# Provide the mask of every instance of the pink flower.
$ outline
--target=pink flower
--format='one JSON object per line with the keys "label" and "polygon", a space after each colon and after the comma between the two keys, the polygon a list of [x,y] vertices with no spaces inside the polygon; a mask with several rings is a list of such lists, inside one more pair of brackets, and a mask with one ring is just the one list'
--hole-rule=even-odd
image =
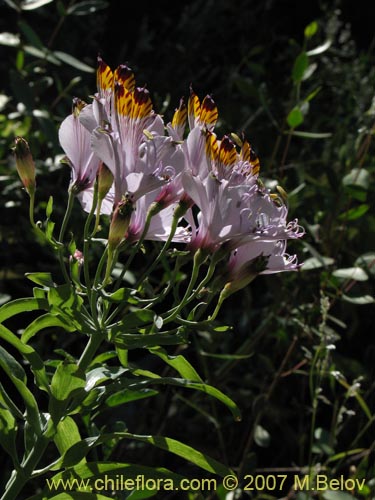
{"label": "pink flower", "polygon": [[71,182],[70,187],[74,192],[78,194],[89,188],[93,185],[100,164],[100,160],[91,149],[91,135],[80,122],[79,117],[81,110],[85,108],[85,103],[76,98],[73,102],[73,112],[62,123],[59,130],[59,138],[60,144],[67,156],[68,162],[72,170]]}

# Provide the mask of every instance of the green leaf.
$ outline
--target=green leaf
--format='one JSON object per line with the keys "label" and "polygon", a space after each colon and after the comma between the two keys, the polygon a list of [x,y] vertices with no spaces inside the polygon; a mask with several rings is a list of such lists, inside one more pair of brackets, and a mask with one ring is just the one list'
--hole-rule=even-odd
{"label": "green leaf", "polygon": [[22,10],[33,10],[41,7],[47,4],[52,2],[54,0],[24,0],[22,1],[20,6]]}
{"label": "green leaf", "polygon": [[327,40],[327,41],[313,49],[309,50],[307,53],[308,56],[311,56],[318,55],[324,52],[329,49],[332,43],[332,41],[331,40]]}
{"label": "green leaf", "polygon": [[82,459],[92,448],[117,437],[118,440],[127,439],[134,440],[150,444],[181,457],[207,471],[223,477],[229,474],[233,474],[233,471],[224,465],[207,455],[202,453],[195,449],[174,439],[162,436],[142,435],[133,434],[125,432],[113,432],[115,433],[105,434],[97,437],[84,439],[80,442],[72,446],[54,466],[52,470],[63,467],[69,467],[72,462],[76,464],[78,459]]}
{"label": "green leaf", "polygon": [[326,267],[331,265],[334,263],[334,259],[329,257],[321,256],[319,257],[312,257],[305,260],[301,268],[302,271],[306,271],[323,267]]}
{"label": "green leaf", "polygon": [[358,201],[363,203],[366,202],[367,198],[367,190],[360,186],[347,185],[346,187],[345,185],[345,193],[351,198]]}
{"label": "green leaf", "polygon": [[80,61],[71,55],[61,51],[54,51],[53,53],[56,58],[57,58],[66,64],[67,64],[81,71],[89,73],[94,73],[95,69],[92,67]]}
{"label": "green leaf", "polygon": [[288,131],[288,133],[292,134],[292,135],[304,138],[311,139],[323,139],[328,138],[332,136],[332,133],[321,133],[315,132],[297,131]]}
{"label": "green leaf", "polygon": [[132,329],[138,329],[143,326],[153,322],[156,315],[154,312],[148,309],[140,309],[126,315],[123,319],[114,325],[111,329],[112,334],[116,334],[118,332],[128,332]]}
{"label": "green leaf", "polygon": [[314,454],[318,454],[322,453],[328,456],[334,455],[334,450],[331,444],[331,437],[328,431],[320,427],[315,429],[314,434],[315,441],[314,441],[312,450]]}
{"label": "green leaf", "polygon": [[[58,423],[55,436],[54,437],[54,441],[59,451],[60,455],[62,455],[70,448],[75,444],[81,441],[80,433],[77,425],[71,417],[67,416]],[[81,463],[85,463],[87,459],[83,458]]]}
{"label": "green leaf", "polygon": [[13,383],[24,402],[27,414],[26,417],[35,434],[39,435],[41,431],[41,425],[38,406],[34,396],[28,388],[26,384],[26,375],[20,364],[4,349],[0,345],[0,365]]}
{"label": "green leaf", "polygon": [[26,38],[27,40],[31,45],[40,49],[45,49],[45,48],[41,40],[35,31],[23,20],[22,20],[18,22],[20,29]]}
{"label": "green leaf", "polygon": [[292,128],[294,128],[298,126],[303,123],[304,119],[304,117],[300,109],[301,108],[295,107],[289,113],[287,117],[287,121],[288,125]]}
{"label": "green leaf", "polygon": [[149,352],[157,356],[170,366],[174,368],[183,378],[194,381],[199,382],[203,382],[201,378],[194,368],[182,355],[172,356],[168,355],[166,351],[160,347],[156,347],[148,350]]}
{"label": "green leaf", "polygon": [[16,418],[21,420],[25,420],[23,414],[8,395],[1,383],[0,384],[0,407],[6,409]]}
{"label": "green leaf", "polygon": [[115,380],[124,374],[124,373],[129,372],[129,369],[122,367],[110,367],[102,366],[93,369],[86,374],[86,381],[85,388],[86,392],[88,392],[98,385],[109,380]]}
{"label": "green leaf", "polygon": [[79,366],[73,363],[62,361],[58,366],[53,376],[51,383],[51,398],[49,404],[49,412],[54,423],[57,424],[62,416],[65,410],[73,397],[84,396],[85,394],[84,388],[86,383],[85,373]]}
{"label": "green leaf", "polygon": [[366,281],[368,280],[368,276],[364,270],[360,267],[352,267],[350,268],[344,268],[333,271],[332,275],[338,278],[342,279],[346,279],[358,281]]}
{"label": "green leaf", "polygon": [[33,311],[41,309],[48,309],[48,303],[46,300],[35,298],[20,298],[7,303],[3,305],[0,309],[0,323],[2,323],[9,318],[14,316],[20,313]]}
{"label": "green leaf", "polygon": [[37,318],[31,323],[27,327],[22,334],[21,339],[25,344],[37,333],[41,330],[47,328],[58,327],[63,329],[66,331],[71,332],[77,330],[74,326],[65,321],[61,320],[58,316],[53,315],[49,313],[47,313]]}
{"label": "green leaf", "polygon": [[186,339],[184,335],[178,333],[173,335],[167,334],[158,333],[154,334],[119,334],[112,340],[115,345],[121,348],[129,349],[146,348],[156,347],[162,345],[177,345],[186,343]]}
{"label": "green leaf", "polygon": [[110,5],[107,1],[99,0],[88,0],[77,3],[73,5],[68,8],[67,13],[71,15],[81,16],[85,16],[106,8]]}
{"label": "green leaf", "polygon": [[355,262],[355,266],[359,266],[364,268],[366,270],[367,274],[371,274],[373,277],[375,274],[375,252],[368,252],[364,254],[363,254],[357,258]]}
{"label": "green leaf", "polygon": [[354,207],[341,214],[340,213],[339,219],[348,221],[349,220],[355,220],[363,216],[369,210],[370,206],[370,205],[366,204],[362,204],[355,207]]}
{"label": "green leaf", "polygon": [[60,67],[61,63],[48,49],[42,50],[37,48],[31,45],[24,45],[23,48],[25,52],[38,58],[42,60],[46,60]]}
{"label": "green leaf", "polygon": [[53,196],[50,196],[47,205],[46,210],[46,214],[47,218],[50,218],[51,214],[52,216],[53,208]]}
{"label": "green leaf", "polygon": [[77,365],[73,363],[67,363],[63,360],[58,366],[53,376],[51,383],[51,394],[59,401],[65,401],[75,393],[80,391],[86,386],[86,379],[84,371]]}
{"label": "green leaf", "polygon": [[17,454],[16,443],[17,428],[15,419],[11,412],[6,409],[0,408],[0,445],[3,447],[4,451],[10,455],[13,461],[13,463],[18,464],[19,462]]}
{"label": "green leaf", "polygon": [[255,428],[254,435],[254,440],[257,445],[264,448],[268,447],[270,443],[271,438],[270,435],[267,430],[262,427],[261,425],[257,425]]}
{"label": "green leaf", "polygon": [[15,34],[7,32],[4,32],[0,33],[0,45],[11,46],[15,47],[20,45],[20,38],[19,34]]}
{"label": "green leaf", "polygon": [[358,305],[365,305],[375,303],[375,299],[373,296],[369,295],[365,295],[356,297],[352,297],[345,294],[344,294],[340,297],[346,302],[347,302]]}
{"label": "green leaf", "polygon": [[295,84],[297,84],[301,82],[303,78],[305,72],[308,66],[309,61],[308,56],[306,52],[301,52],[297,57],[294,63],[294,65],[292,71],[292,77]]}
{"label": "green leaf", "polygon": [[137,290],[129,288],[120,288],[115,292],[111,294],[103,294],[106,299],[111,302],[123,303],[136,304],[139,302],[137,298],[133,297],[137,292]]}
{"label": "green leaf", "polygon": [[56,286],[54,282],[53,281],[51,273],[47,272],[36,272],[34,273],[25,273],[25,277],[36,284],[51,288],[55,287]]}
{"label": "green leaf", "polygon": [[83,303],[83,298],[76,294],[74,289],[68,284],[49,289],[48,294],[48,301],[50,305],[50,312],[55,315],[59,315],[62,319],[67,321],[73,327],[74,325],[76,330],[86,333],[96,333],[96,329],[92,323],[91,319],[81,312]]}
{"label": "green leaf", "polygon": [[226,405],[231,412],[236,421],[241,421],[241,414],[239,409],[233,400],[227,396],[218,389],[202,382],[197,382],[189,380],[171,377],[159,377],[157,378],[152,378],[128,383],[127,386],[132,389],[137,389],[151,385],[160,384],[173,385],[203,392],[213,397]]}
{"label": "green leaf", "polygon": [[150,397],[157,395],[159,393],[157,390],[149,389],[142,389],[137,391],[129,389],[124,389],[113,394],[108,397],[105,402],[106,406],[110,407],[114,407],[122,405],[133,401]]}
{"label": "green leaf", "polygon": [[368,191],[370,184],[370,175],[368,171],[363,168],[359,169],[354,167],[342,180],[343,186],[359,186]]}
{"label": "green leaf", "polygon": [[[153,491],[146,489],[146,484],[142,485],[139,480],[151,480],[158,481],[165,486],[177,486],[185,477],[175,473],[165,468],[159,467],[147,467],[147,466],[115,462],[88,462],[58,473],[51,478],[47,480],[47,484],[52,485],[53,484],[58,485],[60,481],[71,481],[75,479],[79,481],[79,484],[90,486],[97,480],[99,480],[97,484],[101,486],[106,481],[112,480],[118,483],[123,480],[126,484],[128,491],[132,491],[130,481],[134,481],[134,492],[142,492],[142,488],[145,493]],[[40,500],[50,497],[38,496],[28,500]],[[45,487],[44,494],[50,493],[52,488]],[[175,490],[175,487],[169,489]]]}
{"label": "green leaf", "polygon": [[305,27],[304,34],[307,39],[312,37],[313,36],[314,36],[318,29],[318,24],[315,20]]}
{"label": "green leaf", "polygon": [[30,364],[32,370],[35,376],[38,387],[48,392],[49,392],[49,382],[45,371],[45,367],[43,362],[40,357],[32,347],[24,343],[7,328],[0,324],[0,338],[2,338],[16,348]]}

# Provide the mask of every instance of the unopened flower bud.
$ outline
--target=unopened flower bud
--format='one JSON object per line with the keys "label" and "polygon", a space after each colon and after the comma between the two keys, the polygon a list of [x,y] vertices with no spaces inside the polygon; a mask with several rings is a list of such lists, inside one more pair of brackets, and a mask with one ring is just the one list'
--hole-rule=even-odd
{"label": "unopened flower bud", "polygon": [[124,199],[118,203],[113,213],[109,230],[108,243],[110,250],[116,249],[119,245],[124,237],[129,226],[131,215],[133,211],[133,203],[130,197],[124,197]]}
{"label": "unopened flower bud", "polygon": [[97,176],[98,184],[98,196],[99,200],[103,200],[106,196],[112,186],[114,177],[112,173],[108,167],[102,162],[101,162],[99,167]]}
{"label": "unopened flower bud", "polygon": [[20,137],[16,137],[14,151],[16,162],[16,167],[20,178],[29,196],[33,196],[35,189],[36,184],[35,181],[35,165],[31,153],[29,146],[26,140]]}
{"label": "unopened flower bud", "polygon": [[241,289],[245,287],[250,283],[263,271],[267,268],[267,264],[269,259],[269,256],[260,255],[243,265],[240,269],[233,273],[229,272],[229,280],[223,288],[222,293],[225,297],[225,298]]}

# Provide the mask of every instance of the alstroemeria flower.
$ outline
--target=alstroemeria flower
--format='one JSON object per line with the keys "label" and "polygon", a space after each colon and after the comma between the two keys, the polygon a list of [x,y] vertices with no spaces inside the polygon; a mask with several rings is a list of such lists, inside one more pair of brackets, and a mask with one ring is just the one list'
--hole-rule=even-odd
{"label": "alstroemeria flower", "polygon": [[73,112],[62,123],[59,130],[59,138],[60,144],[67,156],[68,162],[72,169],[71,182],[70,187],[75,193],[79,194],[93,185],[100,164],[100,160],[91,149],[91,135],[84,126],[80,123],[79,116],[82,110],[87,105],[79,99],[74,99],[73,104]]}
{"label": "alstroemeria flower", "polygon": [[206,149],[207,171],[206,176],[202,171],[195,176],[192,169],[183,175],[183,185],[186,192],[192,199],[200,210],[196,219],[190,211],[186,217],[192,228],[192,240],[190,246],[193,250],[199,248],[205,248],[212,252],[216,251],[224,242],[227,248],[231,250],[250,241],[276,241],[282,239],[299,238],[303,233],[296,220],[287,224],[287,209],[284,204],[277,204],[271,197],[269,193],[258,185],[257,178],[259,171],[259,161],[247,141],[243,141],[239,154],[230,138],[226,136],[219,142],[214,134],[207,132],[206,137]]}

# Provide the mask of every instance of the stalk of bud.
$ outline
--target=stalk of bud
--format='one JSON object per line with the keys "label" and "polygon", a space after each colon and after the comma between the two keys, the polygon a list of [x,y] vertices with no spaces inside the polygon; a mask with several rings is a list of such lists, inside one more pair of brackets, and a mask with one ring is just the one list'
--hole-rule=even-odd
{"label": "stalk of bud", "polygon": [[18,136],[15,141],[14,154],[15,154],[16,164],[17,171],[22,182],[24,186],[30,197],[34,196],[36,184],[35,179],[35,165],[31,153],[29,146],[26,140]]}

